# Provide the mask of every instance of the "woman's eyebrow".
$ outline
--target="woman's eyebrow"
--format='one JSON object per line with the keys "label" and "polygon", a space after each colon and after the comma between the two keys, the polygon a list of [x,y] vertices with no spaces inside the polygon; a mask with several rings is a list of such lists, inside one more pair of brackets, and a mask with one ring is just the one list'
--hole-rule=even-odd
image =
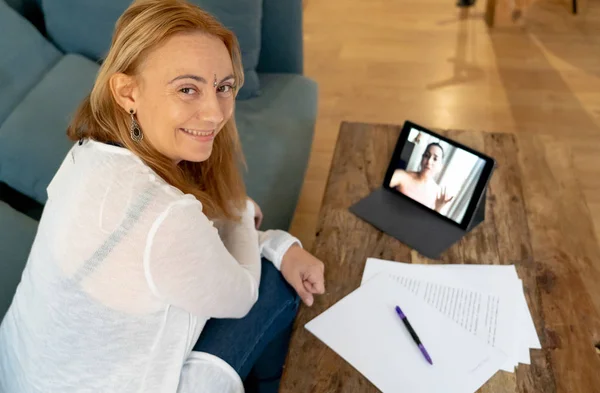
{"label": "woman's eyebrow", "polygon": [[229,74],[229,75],[223,78],[219,83],[219,84],[224,82],[225,81],[229,79],[233,79],[234,77],[234,75],[233,74]]}
{"label": "woman's eyebrow", "polygon": [[186,74],[178,76],[177,77],[168,82],[168,84],[172,84],[174,82],[178,80],[185,79],[192,79],[197,81],[198,82],[206,84],[208,82],[203,77],[191,74]]}
{"label": "woman's eyebrow", "polygon": [[[192,79],[198,82],[206,84],[207,80],[203,77],[192,74],[185,74],[183,75],[177,76],[177,77],[168,82],[168,84],[172,84],[174,82],[178,80],[185,79]],[[232,73],[224,78],[218,84],[222,83],[227,80],[235,77]]]}

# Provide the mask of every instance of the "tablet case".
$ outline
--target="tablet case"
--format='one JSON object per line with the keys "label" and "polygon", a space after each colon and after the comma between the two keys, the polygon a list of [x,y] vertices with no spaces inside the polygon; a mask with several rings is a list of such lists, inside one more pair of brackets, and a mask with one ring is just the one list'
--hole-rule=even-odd
{"label": "tablet case", "polygon": [[439,259],[441,253],[458,241],[480,223],[484,221],[485,215],[485,209],[486,191],[483,192],[476,210],[466,231],[465,230],[421,206],[384,188],[379,188],[363,199],[349,208],[351,212],[380,230],[394,237],[417,251],[426,257],[433,259]]}

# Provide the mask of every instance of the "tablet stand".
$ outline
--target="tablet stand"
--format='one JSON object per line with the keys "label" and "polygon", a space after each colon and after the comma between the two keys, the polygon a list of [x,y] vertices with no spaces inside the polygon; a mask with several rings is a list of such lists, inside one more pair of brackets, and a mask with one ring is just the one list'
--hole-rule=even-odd
{"label": "tablet stand", "polygon": [[458,241],[483,221],[485,217],[486,191],[482,195],[478,207],[473,215],[470,225],[465,230],[441,217],[427,208],[385,189],[380,188],[348,209],[353,213],[382,231],[396,238],[425,256],[432,259],[439,259],[441,253]]}

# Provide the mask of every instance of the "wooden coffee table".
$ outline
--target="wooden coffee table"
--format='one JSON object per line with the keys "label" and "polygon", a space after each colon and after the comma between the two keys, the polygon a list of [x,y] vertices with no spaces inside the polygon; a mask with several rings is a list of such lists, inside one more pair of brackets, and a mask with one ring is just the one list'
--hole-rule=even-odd
{"label": "wooden coffee table", "polygon": [[515,374],[499,371],[479,392],[564,393],[600,392],[600,355],[595,347],[600,340],[600,253],[587,207],[579,185],[573,174],[570,149],[551,137],[458,131],[446,131],[442,133],[495,158],[499,162],[488,189],[485,222],[443,254],[441,261],[428,260],[393,238],[380,232],[348,211],[349,207],[381,184],[401,128],[397,126],[344,123],[341,128],[320,213],[313,253],[326,264],[326,294],[316,298],[313,307],[301,306],[295,325],[280,391],[286,393],[378,392],[376,388],[350,365],[304,328],[306,323],[323,312],[359,286],[367,257],[415,263],[514,264],[524,284],[527,299],[543,349],[531,351],[531,365],[519,365]]}

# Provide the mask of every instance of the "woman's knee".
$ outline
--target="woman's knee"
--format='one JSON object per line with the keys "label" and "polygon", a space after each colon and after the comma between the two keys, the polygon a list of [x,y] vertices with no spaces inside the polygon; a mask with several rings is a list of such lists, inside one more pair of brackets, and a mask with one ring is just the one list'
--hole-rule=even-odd
{"label": "woman's knee", "polygon": [[299,304],[299,298],[292,287],[285,280],[280,273],[269,260],[263,259],[258,301],[243,319],[212,319],[207,322],[201,335],[194,348],[195,351],[208,352],[226,361],[244,378],[264,349],[279,335],[293,324]]}
{"label": "woman's knee", "polygon": [[[247,376],[253,366],[266,347],[272,346],[273,341],[284,332],[288,330],[294,322],[299,304],[299,298],[292,287],[288,284],[271,262],[263,258],[262,263],[262,270],[258,301],[248,315],[261,325],[259,331],[253,338],[253,342],[248,343],[247,352],[243,357],[237,370],[243,378]],[[287,350],[287,344],[280,349]]]}
{"label": "woman's knee", "polygon": [[300,299],[296,292],[286,281],[279,271],[275,268],[273,264],[265,258],[262,258],[262,268],[261,281],[259,291],[259,299],[257,303],[265,303],[272,313],[288,315],[291,314],[295,316],[300,303]]}

